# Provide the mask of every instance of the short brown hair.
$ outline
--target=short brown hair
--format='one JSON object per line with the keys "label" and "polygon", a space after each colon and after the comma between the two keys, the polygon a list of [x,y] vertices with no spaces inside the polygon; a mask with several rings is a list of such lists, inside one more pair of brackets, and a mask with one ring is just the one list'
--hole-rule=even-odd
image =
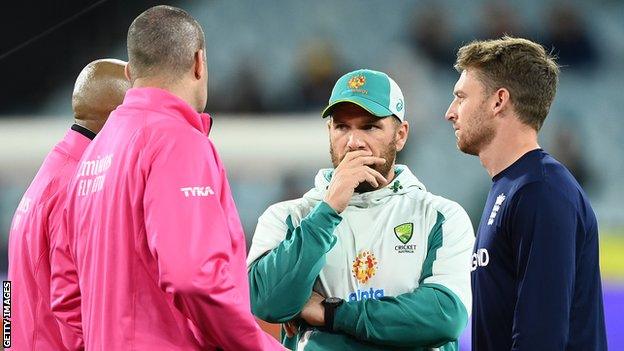
{"label": "short brown hair", "polygon": [[183,10],[172,6],[159,5],[146,10],[135,19],[130,26],[127,37],[127,45],[129,64],[133,79],[158,75],[164,75],[170,77],[178,77],[193,67],[194,55],[198,50],[204,49],[204,34],[200,25],[193,17]]}
{"label": "short brown hair", "polygon": [[547,53],[542,45],[526,39],[506,36],[499,39],[480,41],[474,41],[462,47],[458,50],[455,68],[458,72],[471,68],[476,69],[477,75],[484,85],[488,94],[500,88],[506,88],[510,94],[510,99],[521,121],[537,130],[541,128],[554,98],[557,88],[559,69],[554,57]]}

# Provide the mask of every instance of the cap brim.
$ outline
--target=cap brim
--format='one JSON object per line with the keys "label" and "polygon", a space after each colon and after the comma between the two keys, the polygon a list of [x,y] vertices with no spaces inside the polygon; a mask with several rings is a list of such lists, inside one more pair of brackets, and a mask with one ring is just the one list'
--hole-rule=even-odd
{"label": "cap brim", "polygon": [[332,112],[335,106],[341,103],[352,103],[359,106],[375,116],[380,117],[380,118],[389,116],[394,114],[389,109],[371,100],[358,96],[352,96],[350,97],[334,101],[323,110],[322,114],[322,118],[329,116]]}

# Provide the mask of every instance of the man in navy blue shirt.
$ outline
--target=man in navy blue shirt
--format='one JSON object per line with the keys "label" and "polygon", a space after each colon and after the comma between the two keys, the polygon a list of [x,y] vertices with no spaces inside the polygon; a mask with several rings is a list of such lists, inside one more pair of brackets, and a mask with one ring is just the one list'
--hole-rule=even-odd
{"label": "man in navy blue shirt", "polygon": [[583,190],[567,169],[539,146],[537,135],[547,115],[556,91],[559,69],[553,58],[539,44],[520,38],[504,37],[496,40],[475,41],[459,49],[455,67],[461,75],[454,88],[454,98],[446,114],[455,131],[457,146],[463,152],[478,156],[493,181],[478,230],[472,262],[473,318],[473,351],[527,350],[607,350],[598,254],[598,226],[593,210]]}

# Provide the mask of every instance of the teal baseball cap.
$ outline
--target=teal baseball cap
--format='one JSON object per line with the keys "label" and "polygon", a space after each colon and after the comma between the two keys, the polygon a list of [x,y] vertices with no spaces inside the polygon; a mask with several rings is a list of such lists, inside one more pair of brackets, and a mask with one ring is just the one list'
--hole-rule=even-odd
{"label": "teal baseball cap", "polygon": [[337,104],[347,102],[355,104],[361,107],[377,117],[384,117],[392,115],[396,116],[399,120],[404,121],[405,115],[405,107],[404,98],[401,90],[394,80],[386,74],[382,72],[366,69],[360,69],[346,74],[339,78],[332,90],[328,105],[322,112],[322,118],[326,117],[330,115]]}

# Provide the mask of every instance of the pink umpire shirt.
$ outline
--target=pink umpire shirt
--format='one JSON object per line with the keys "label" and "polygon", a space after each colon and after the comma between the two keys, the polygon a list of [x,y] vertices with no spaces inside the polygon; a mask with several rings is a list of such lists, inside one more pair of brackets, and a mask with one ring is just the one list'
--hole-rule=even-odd
{"label": "pink umpire shirt", "polygon": [[186,102],[164,90],[153,88],[133,88],[127,92],[123,104],[112,113],[103,129],[86,150],[69,189],[67,220],[70,249],[75,259],[82,296],[82,318],[86,350],[196,350],[200,349],[251,350],[283,349],[279,343],[260,329],[251,313],[245,261],[246,251],[244,236],[223,166],[208,135],[211,122],[209,115],[196,113]]}
{"label": "pink umpire shirt", "polygon": [[[80,326],[80,314],[73,313],[62,323],[58,323],[51,310],[51,303],[73,311],[79,311],[80,297],[76,283],[76,273],[61,232],[62,213],[65,203],[67,185],[72,177],[79,160],[90,140],[87,136],[90,132],[74,125],[66,134],[63,140],[58,143],[46,157],[42,165],[23,197],[14,215],[9,237],[9,278],[12,282],[12,332],[11,349],[20,350],[74,350],[83,348]],[[65,310],[57,310],[60,316],[64,316]]]}

